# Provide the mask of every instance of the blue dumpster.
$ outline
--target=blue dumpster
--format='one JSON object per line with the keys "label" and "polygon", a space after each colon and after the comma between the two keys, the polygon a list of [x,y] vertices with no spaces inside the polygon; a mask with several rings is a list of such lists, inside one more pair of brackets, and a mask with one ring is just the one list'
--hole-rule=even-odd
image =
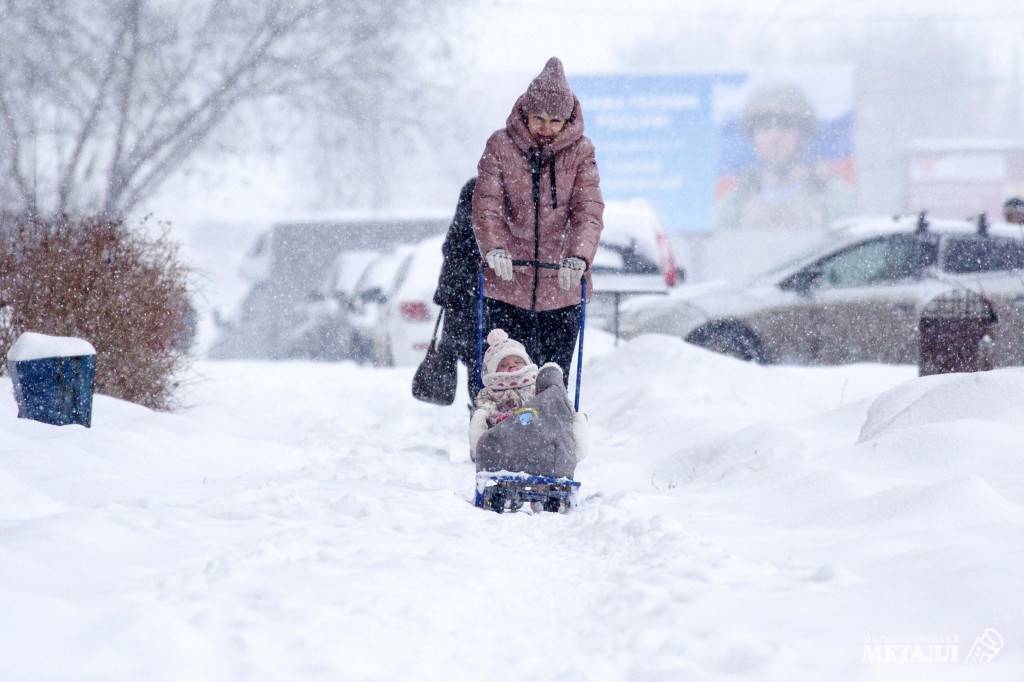
{"label": "blue dumpster", "polygon": [[91,426],[92,401],[95,372],[95,349],[85,340],[67,337],[57,337],[27,332],[22,334],[11,348],[7,358],[18,409],[18,417],[55,425],[79,424],[87,427]]}

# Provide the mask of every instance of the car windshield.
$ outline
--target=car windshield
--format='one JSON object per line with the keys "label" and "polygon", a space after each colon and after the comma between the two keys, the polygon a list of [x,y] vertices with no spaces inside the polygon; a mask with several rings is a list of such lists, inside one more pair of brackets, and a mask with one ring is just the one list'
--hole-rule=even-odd
{"label": "car windshield", "polygon": [[391,252],[375,260],[366,268],[357,285],[356,290],[361,291],[377,288],[386,293],[393,286],[397,272],[406,254],[402,252]]}
{"label": "car windshield", "polygon": [[357,283],[369,264],[379,257],[379,252],[358,250],[341,254],[336,260],[330,288],[332,292],[351,295],[355,290]]}
{"label": "car windshield", "polygon": [[830,236],[821,240],[814,245],[800,251],[795,255],[786,258],[778,264],[756,275],[751,279],[754,281],[773,280],[802,264],[836,249],[845,243],[842,238]]}

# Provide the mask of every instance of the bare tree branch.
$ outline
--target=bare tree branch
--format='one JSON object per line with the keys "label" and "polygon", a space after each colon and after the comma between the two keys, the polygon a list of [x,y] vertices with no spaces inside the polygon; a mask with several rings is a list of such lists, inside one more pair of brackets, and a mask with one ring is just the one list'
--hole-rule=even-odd
{"label": "bare tree branch", "polygon": [[[148,145],[137,150],[129,158],[129,165],[123,172],[123,179],[119,184],[112,186],[108,204],[116,204],[129,184],[148,160],[158,157],[164,149],[177,141],[188,140],[194,146],[205,138],[211,128],[222,120],[226,111],[240,96],[239,88],[243,78],[261,64],[268,50],[291,29],[314,10],[314,6],[309,6],[278,25],[272,18],[256,32],[237,64],[208,93],[192,110],[185,112],[172,127]],[[260,36],[266,30],[266,36]],[[178,155],[171,154],[172,159]]]}
{"label": "bare tree branch", "polygon": [[126,30],[130,36],[130,48],[124,59],[126,72],[124,76],[118,108],[119,112],[113,155],[110,164],[104,209],[104,213],[112,213],[114,207],[112,203],[113,189],[124,182],[121,176],[121,160],[128,124],[131,114],[131,100],[140,54],[140,26],[141,0],[132,0],[126,19]]}
{"label": "bare tree branch", "polygon": [[[164,150],[161,156],[151,159],[148,171],[134,184],[134,188],[121,205],[123,211],[127,212],[131,210],[151,193],[153,189],[166,179],[194,150],[193,138],[179,139],[176,144]],[[199,139],[206,139],[211,132],[221,121],[222,117],[218,115],[212,115],[194,127],[194,135]]]}
{"label": "bare tree branch", "polygon": [[[288,105],[288,116],[307,117],[300,127],[333,126],[328,137],[338,150],[365,143],[367,124],[373,123],[371,135],[414,129],[420,122],[406,110],[426,85],[399,76],[417,57],[404,37],[420,30],[422,16],[442,0],[345,0],[110,0],[80,3],[69,0],[0,1],[0,140],[8,149],[0,164],[0,187],[30,210],[124,212],[151,194],[210,138],[233,113],[245,121],[245,110],[255,116],[262,102]],[[274,114],[274,121],[289,120],[285,114]]]}
{"label": "bare tree branch", "polygon": [[116,64],[119,59],[123,42],[130,27],[131,12],[125,17],[117,37],[111,44],[104,73],[93,97],[92,106],[76,137],[73,150],[65,168],[58,186],[58,213],[66,212],[68,198],[73,185],[73,178],[78,168],[82,153],[86,145],[94,133],[97,119],[106,100],[109,86],[115,74]]}
{"label": "bare tree branch", "polygon": [[[202,53],[200,49],[193,49],[189,53],[185,66],[179,69],[174,77],[161,92],[160,100],[152,109],[150,117],[141,127],[142,133],[139,138],[148,137],[148,134],[156,128],[159,118],[166,113],[167,109],[174,97],[178,96],[182,88],[194,74]],[[224,9],[227,3],[223,0],[213,0],[206,15],[205,19],[197,31],[193,43],[197,45],[203,45],[208,39],[216,23],[216,18]]]}
{"label": "bare tree branch", "polygon": [[5,93],[7,89],[1,75],[0,77],[0,115],[8,131],[11,151],[10,155],[9,172],[17,187],[27,207],[31,208],[35,206],[36,202],[27,179],[21,171],[21,135],[18,129]]}

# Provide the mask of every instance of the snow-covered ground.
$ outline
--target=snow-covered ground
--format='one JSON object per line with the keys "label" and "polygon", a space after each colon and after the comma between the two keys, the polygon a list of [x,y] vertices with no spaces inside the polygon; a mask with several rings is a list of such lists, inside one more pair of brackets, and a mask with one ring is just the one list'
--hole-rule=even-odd
{"label": "snow-covered ground", "polygon": [[[98,396],[92,429],[47,426],[16,418],[8,380],[0,380],[0,677],[4,680],[726,680],[1021,680],[1024,665],[1024,370],[916,379],[912,367],[768,368],[744,364],[662,337],[643,337],[614,350],[596,333],[582,401],[592,420],[594,451],[577,471],[585,501],[570,515],[495,515],[471,507],[472,466],[467,460],[465,409],[428,407],[409,398],[410,370],[374,370],[341,363],[202,363],[186,411],[161,414]],[[990,628],[986,642],[1004,642],[991,663],[967,663],[977,637]],[[957,663],[896,662],[898,658],[955,655]]]}

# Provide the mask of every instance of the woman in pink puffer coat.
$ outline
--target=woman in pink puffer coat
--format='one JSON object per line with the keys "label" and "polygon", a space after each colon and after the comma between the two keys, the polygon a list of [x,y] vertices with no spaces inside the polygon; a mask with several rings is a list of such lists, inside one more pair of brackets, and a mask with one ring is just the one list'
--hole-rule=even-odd
{"label": "woman in pink puffer coat", "polygon": [[[513,338],[522,340],[530,356],[539,365],[553,361],[563,368],[563,380],[567,380],[579,324],[580,280],[586,277],[589,292],[590,270],[602,230],[603,205],[593,143],[585,136],[581,108],[569,85],[560,60],[552,57],[513,107],[504,128],[491,135],[478,165],[478,178],[473,197],[473,226],[480,251],[485,261],[486,330],[503,327]],[[539,267],[538,263],[555,264],[554,268]]]}

